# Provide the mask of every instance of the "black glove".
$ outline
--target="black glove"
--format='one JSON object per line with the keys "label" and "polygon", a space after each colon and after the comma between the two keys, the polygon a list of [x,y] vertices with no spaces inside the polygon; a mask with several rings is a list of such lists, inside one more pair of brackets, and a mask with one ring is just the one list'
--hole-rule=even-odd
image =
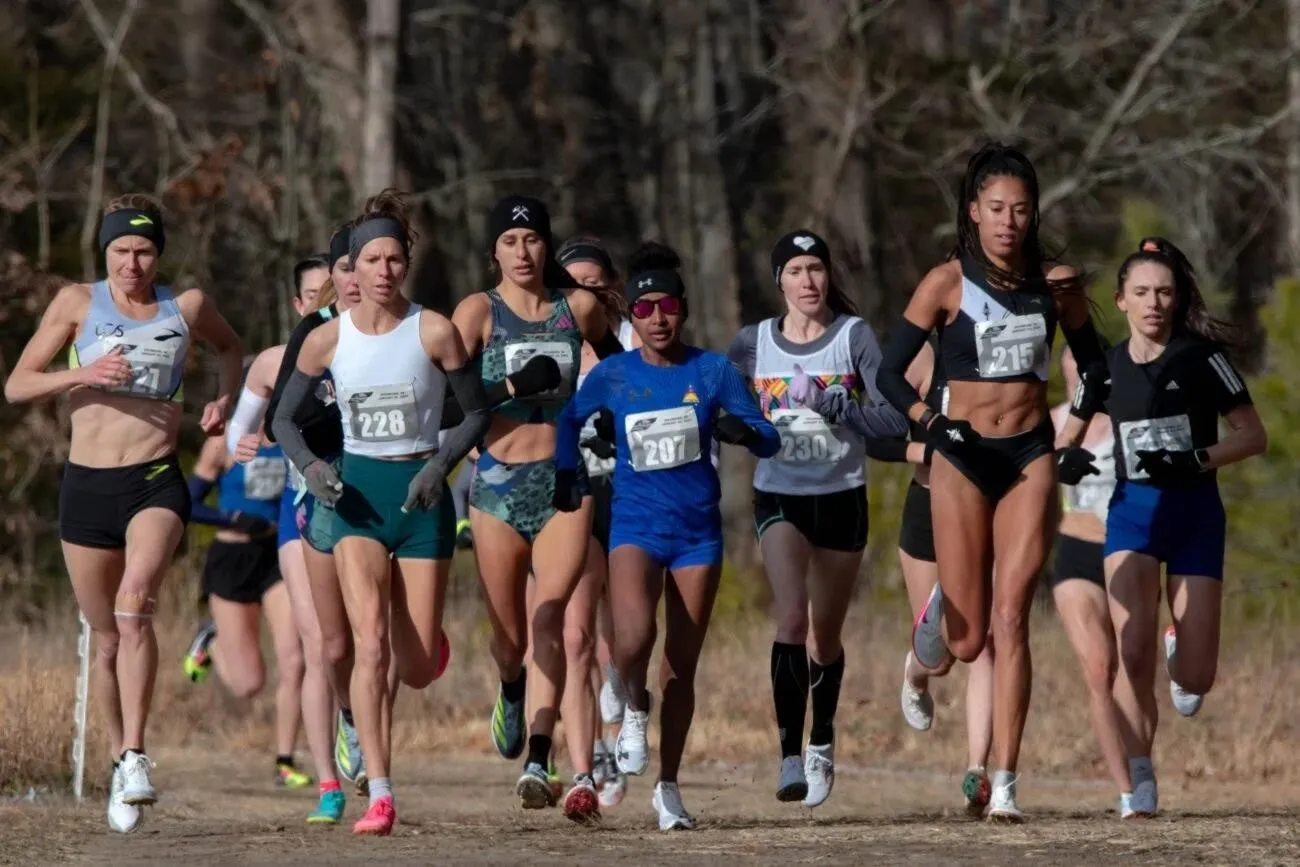
{"label": "black glove", "polygon": [[965,453],[979,446],[982,438],[967,420],[954,420],[942,414],[938,414],[931,421],[926,430],[927,442],[936,450],[942,452]]}
{"label": "black glove", "polygon": [[519,370],[507,377],[513,387],[514,397],[526,397],[557,388],[561,382],[561,371],[555,359],[546,355],[538,354],[529,359]]}
{"label": "black glove", "polygon": [[752,428],[736,416],[726,414],[718,417],[715,423],[713,432],[714,438],[721,442],[733,445],[746,445],[755,434]]}
{"label": "black glove", "polygon": [[1172,451],[1163,448],[1154,450],[1139,450],[1135,453],[1138,459],[1136,466],[1137,471],[1147,473],[1151,480],[1158,483],[1167,482],[1175,483],[1189,480],[1202,473],[1202,468],[1193,451]]}
{"label": "black glove", "polygon": [[401,511],[407,513],[416,509],[431,510],[435,508],[440,500],[445,486],[447,470],[440,456],[436,455],[429,459],[408,485],[408,494]]}
{"label": "black glove", "polygon": [[599,437],[593,437],[582,441],[581,445],[593,454],[598,458],[604,460],[613,459],[616,455],[616,448],[614,443],[605,440]]}
{"label": "black glove", "polygon": [[1071,446],[1058,451],[1058,479],[1061,484],[1070,485],[1078,485],[1086,475],[1100,475],[1100,471],[1095,464],[1095,456],[1088,450],[1079,446]]}
{"label": "black glove", "polygon": [[553,507],[559,511],[569,513],[576,511],[581,507],[582,495],[577,484],[577,471],[572,469],[558,469],[555,471],[554,490],[552,500]]}
{"label": "black glove", "polygon": [[1097,413],[1103,411],[1111,390],[1111,379],[1107,364],[1102,360],[1098,360],[1089,365],[1087,369],[1080,372],[1080,380],[1071,399],[1070,414],[1087,422]]}
{"label": "black glove", "polygon": [[304,483],[317,502],[329,508],[333,508],[342,496],[343,490],[343,485],[333,467],[321,459],[311,463],[303,473]]}
{"label": "black glove", "polygon": [[593,424],[597,437],[611,444],[616,443],[615,424],[614,414],[609,410],[602,408],[599,412]]}
{"label": "black glove", "polygon": [[274,533],[276,529],[275,525],[259,516],[236,511],[230,522],[231,528],[247,534],[251,538],[256,539]]}

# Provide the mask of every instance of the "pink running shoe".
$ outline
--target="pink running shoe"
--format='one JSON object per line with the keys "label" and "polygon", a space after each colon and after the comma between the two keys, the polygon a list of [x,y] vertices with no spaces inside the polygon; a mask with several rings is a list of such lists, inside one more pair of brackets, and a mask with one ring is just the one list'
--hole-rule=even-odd
{"label": "pink running shoe", "polygon": [[389,797],[383,797],[371,802],[364,816],[355,823],[353,833],[357,835],[386,836],[390,834],[395,823],[396,815],[393,799]]}

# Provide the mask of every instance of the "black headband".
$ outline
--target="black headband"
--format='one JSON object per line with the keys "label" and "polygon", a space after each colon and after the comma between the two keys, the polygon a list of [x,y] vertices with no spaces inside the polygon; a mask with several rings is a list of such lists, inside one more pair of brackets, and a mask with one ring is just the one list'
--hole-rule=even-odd
{"label": "black headband", "polygon": [[789,261],[799,256],[808,255],[818,258],[829,271],[831,264],[830,250],[825,240],[808,230],[800,229],[783,236],[774,246],[771,256],[771,263],[775,281],[779,284],[782,270]]}
{"label": "black headband", "polygon": [[138,236],[150,240],[155,246],[158,256],[162,255],[165,244],[165,234],[161,217],[136,208],[124,208],[106,214],[102,220],[99,233],[99,243],[102,254],[112,242],[124,236]]}
{"label": "black headband", "polygon": [[553,255],[552,232],[549,212],[545,204],[539,200],[524,196],[507,196],[499,201],[490,213],[488,220],[489,250],[495,253],[496,241],[509,230],[522,228],[532,230],[542,238],[546,245],[549,255]]}
{"label": "black headband", "polygon": [[350,256],[350,244],[353,230],[349,227],[343,227],[331,238],[329,252],[329,266],[331,271],[340,258]]}
{"label": "black headband", "polygon": [[560,264],[566,266],[573,263],[586,262],[597,264],[608,274],[613,274],[615,269],[612,260],[607,252],[602,248],[594,244],[583,242],[577,242],[563,247],[556,256]]}
{"label": "black headband", "polygon": [[409,254],[409,241],[405,228],[398,220],[383,215],[366,220],[353,228],[350,234],[349,245],[349,266],[355,268],[357,258],[364,247],[371,241],[381,238],[391,238],[398,241],[405,253]]}
{"label": "black headband", "polygon": [[626,284],[625,293],[629,306],[645,294],[662,293],[679,298],[685,298],[685,287],[680,275],[676,270],[666,269],[653,269],[633,274]]}

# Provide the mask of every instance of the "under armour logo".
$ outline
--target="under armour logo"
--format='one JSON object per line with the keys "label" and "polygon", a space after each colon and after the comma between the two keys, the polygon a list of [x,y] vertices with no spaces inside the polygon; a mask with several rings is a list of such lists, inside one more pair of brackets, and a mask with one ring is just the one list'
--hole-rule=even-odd
{"label": "under armour logo", "polygon": [[950,430],[946,432],[952,442],[964,442],[964,439],[960,431],[956,430]]}
{"label": "under armour logo", "polygon": [[654,282],[652,278],[642,278],[638,283],[637,286],[642,289],[652,286]]}
{"label": "under armour logo", "polygon": [[522,220],[526,221],[530,219],[529,210],[527,206],[521,205],[517,205],[513,207],[512,216],[512,221],[518,221]]}
{"label": "under armour logo", "polygon": [[791,241],[802,250],[807,251],[814,247],[816,245],[816,241],[812,238],[807,236],[798,236]]}

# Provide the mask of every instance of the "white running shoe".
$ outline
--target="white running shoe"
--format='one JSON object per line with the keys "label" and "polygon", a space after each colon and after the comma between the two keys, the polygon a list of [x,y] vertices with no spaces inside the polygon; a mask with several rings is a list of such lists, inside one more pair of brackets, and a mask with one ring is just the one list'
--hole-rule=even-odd
{"label": "white running shoe", "polygon": [[1155,778],[1134,781],[1131,799],[1131,805],[1135,815],[1145,817],[1155,816],[1158,811],[1158,788]]}
{"label": "white running shoe", "polygon": [[821,805],[829,798],[834,784],[834,763],[833,759],[834,743],[820,746],[811,744],[807,747],[804,771],[807,782],[807,794],[803,802],[804,807],[814,808]]}
{"label": "white running shoe", "polygon": [[912,637],[912,646],[915,659],[925,668],[933,670],[939,668],[944,662],[947,650],[943,640],[941,624],[943,611],[943,598],[940,586],[936,583],[925,607],[915,622]]}
{"label": "white running shoe", "polygon": [[623,718],[625,703],[622,696],[614,683],[606,679],[602,684],[599,694],[599,703],[602,720],[605,725],[611,725],[621,722]]}
{"label": "white running shoe", "polygon": [[618,769],[625,774],[634,775],[643,775],[649,765],[647,729],[650,710],[639,711],[627,706],[624,713],[623,721],[616,741],[615,750],[616,761]]}
{"label": "white running shoe", "polygon": [[110,788],[110,795],[107,808],[107,818],[109,826],[112,830],[121,833],[129,833],[137,829],[141,823],[143,811],[135,805],[126,803],[123,799],[124,780],[120,766],[115,766],[113,771]]}
{"label": "white running shoe", "polygon": [[155,766],[144,753],[128,751],[119,766],[122,779],[122,799],[125,804],[136,806],[145,806],[153,804],[157,801],[157,793],[149,778],[149,770]]}
{"label": "white running shoe", "polygon": [[906,656],[900,696],[900,701],[903,715],[909,726],[918,731],[926,731],[931,728],[934,714],[934,700],[928,690],[921,690],[914,686],[908,676],[913,658],[913,654],[910,650]]}
{"label": "white running shoe", "polygon": [[779,770],[779,781],[776,796],[777,800],[783,802],[803,801],[808,791],[808,785],[805,777],[803,760],[799,755],[783,757]]}
{"label": "white running shoe", "polygon": [[695,820],[685,810],[677,783],[656,783],[653,795],[652,803],[658,814],[658,823],[661,831],[682,830],[691,830],[695,828]]}
{"label": "white running shoe", "polygon": [[1004,784],[1000,782],[1001,774],[997,774],[992,786],[987,818],[988,822],[1018,824],[1024,821],[1024,816],[1016,802],[1016,782],[1014,778]]}
{"label": "white running shoe", "polygon": [[1192,717],[1200,710],[1204,697],[1185,690],[1173,680],[1170,668],[1172,659],[1176,651],[1176,630],[1172,624],[1167,627],[1164,637],[1164,644],[1167,672],[1170,676],[1170,689],[1172,702],[1176,710],[1185,717]]}

